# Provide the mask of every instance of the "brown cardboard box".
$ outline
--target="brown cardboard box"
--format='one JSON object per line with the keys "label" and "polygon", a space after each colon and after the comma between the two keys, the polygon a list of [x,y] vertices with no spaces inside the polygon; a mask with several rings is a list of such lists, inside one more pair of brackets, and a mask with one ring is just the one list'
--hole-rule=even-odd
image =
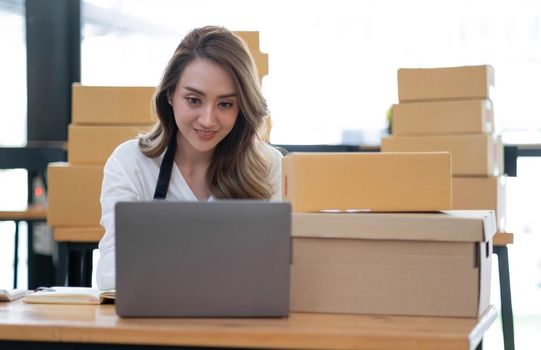
{"label": "brown cardboard box", "polygon": [[494,210],[496,214],[497,227],[500,232],[505,232],[506,202],[506,176],[491,176],[489,177],[453,177],[452,181],[453,195],[453,209],[464,210]]}
{"label": "brown cardboard box", "polygon": [[54,237],[55,241],[74,242],[99,242],[104,234],[104,228],[101,226],[55,226],[54,229]]}
{"label": "brown cardboard box", "polygon": [[72,84],[72,122],[78,124],[94,125],[97,124],[149,124],[156,121],[151,112],[151,101],[155,88],[153,87],[123,87],[101,86],[85,86],[78,84]]}
{"label": "brown cardboard box", "polygon": [[492,102],[487,99],[483,100],[467,100],[447,101],[425,102],[396,104],[393,106],[392,131],[393,135],[424,135],[447,134],[489,134],[494,132],[494,128]]}
{"label": "brown cardboard box", "polygon": [[451,181],[450,156],[448,152],[436,153],[292,153],[282,159],[282,188],[284,200],[291,202],[293,211],[304,212],[328,210],[417,211],[447,210],[451,208]]}
{"label": "brown cardboard box", "polygon": [[245,42],[253,58],[257,68],[258,74],[260,82],[264,76],[268,74],[268,54],[260,52],[260,48],[259,31],[238,31],[234,33],[239,35]]}
{"label": "brown cardboard box", "polygon": [[291,271],[290,310],[294,312],[350,313],[400,315],[477,317],[489,306],[492,247],[491,240],[496,230],[494,213],[490,211],[473,211],[465,212],[452,211],[441,213],[292,213],[293,253]]}
{"label": "brown cardboard box", "polygon": [[86,226],[99,226],[101,215],[100,197],[103,174],[103,166],[79,165],[71,165],[67,163],[51,163],[48,167],[48,212],[47,219],[49,226],[61,226],[65,225]]}
{"label": "brown cardboard box", "polygon": [[135,137],[148,129],[151,125],[127,126],[98,126],[78,125],[70,124],[68,131],[68,160],[70,164],[99,164],[103,165],[117,146],[123,142]]}
{"label": "brown cardboard box", "polygon": [[500,158],[498,148],[502,147],[497,137],[492,135],[481,134],[477,135],[452,135],[430,136],[395,136],[387,137],[382,139],[381,148],[382,152],[433,152],[450,151],[452,155],[452,165],[453,175],[460,176],[496,176],[503,172],[503,165]]}
{"label": "brown cardboard box", "polygon": [[494,86],[494,71],[493,67],[486,65],[480,66],[469,66],[438,68],[398,69],[398,93],[400,102],[408,102],[432,100],[465,99],[483,99],[491,97],[491,90]]}

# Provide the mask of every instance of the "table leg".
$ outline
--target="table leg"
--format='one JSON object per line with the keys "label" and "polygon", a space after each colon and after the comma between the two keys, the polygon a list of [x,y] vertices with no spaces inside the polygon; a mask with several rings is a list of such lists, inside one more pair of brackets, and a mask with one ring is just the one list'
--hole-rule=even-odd
{"label": "table leg", "polygon": [[502,312],[502,322],[504,345],[505,350],[515,350],[514,341],[514,330],[513,317],[510,282],[508,250],[506,246],[494,246],[494,253],[498,255],[498,261],[500,284],[501,312]]}
{"label": "table leg", "polygon": [[68,251],[69,260],[68,269],[68,286],[74,286],[81,287],[83,286],[81,282],[82,278],[81,279],[82,273],[82,261],[81,252],[77,249],[75,249],[75,244],[70,244]]}
{"label": "table leg", "polygon": [[82,267],[81,272],[81,285],[84,286],[90,287],[92,282],[92,250],[86,249],[81,251],[81,263]]}
{"label": "table leg", "polygon": [[15,240],[14,247],[15,245],[14,252],[14,258],[13,267],[14,271],[13,278],[13,288],[15,289],[17,288],[18,280],[18,256],[19,236],[19,221],[15,221],[15,233],[14,242]]}
{"label": "table leg", "polygon": [[56,282],[58,286],[67,286],[68,280],[68,276],[69,254],[69,242],[58,242],[58,265],[56,269]]}

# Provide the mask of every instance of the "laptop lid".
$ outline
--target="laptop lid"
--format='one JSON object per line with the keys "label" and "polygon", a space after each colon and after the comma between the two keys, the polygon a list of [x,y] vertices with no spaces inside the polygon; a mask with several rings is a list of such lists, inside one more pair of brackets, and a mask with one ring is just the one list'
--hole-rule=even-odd
{"label": "laptop lid", "polygon": [[147,317],[279,317],[288,315],[291,250],[291,208],[290,203],[248,200],[226,200],[211,202],[172,202],[164,201],[142,202],[121,202],[116,205],[116,309],[119,316]]}

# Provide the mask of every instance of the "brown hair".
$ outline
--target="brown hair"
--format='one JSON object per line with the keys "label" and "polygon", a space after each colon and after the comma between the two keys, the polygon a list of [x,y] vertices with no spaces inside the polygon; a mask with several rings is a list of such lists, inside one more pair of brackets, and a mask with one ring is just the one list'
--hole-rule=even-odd
{"label": "brown hair", "polygon": [[258,136],[264,117],[268,114],[266,102],[262,94],[254,62],[245,43],[237,35],[222,27],[208,26],[193,30],[185,37],[175,51],[165,70],[161,81],[154,94],[152,107],[158,118],[158,122],[154,126],[151,131],[139,137],[139,147],[146,156],[153,158],[157,157],[165,151],[172,137],[177,135],[177,127],[172,108],[168,102],[168,96],[172,95],[186,66],[195,59],[208,59],[219,65],[229,72],[237,90],[239,103],[239,112],[234,126],[230,133],[217,145],[207,172],[207,184],[211,195],[216,198],[267,199],[271,198],[271,187],[267,180],[268,166],[256,143],[261,141]]}

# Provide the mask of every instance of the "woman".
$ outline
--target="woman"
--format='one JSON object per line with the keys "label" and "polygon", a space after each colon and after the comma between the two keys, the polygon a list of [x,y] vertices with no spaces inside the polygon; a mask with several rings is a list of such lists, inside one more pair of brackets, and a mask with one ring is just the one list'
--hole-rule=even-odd
{"label": "woman", "polygon": [[102,213],[101,224],[105,229],[105,234],[99,245],[101,255],[97,269],[97,280],[99,289],[115,289],[115,257],[114,204],[119,201],[139,201],[157,199],[188,201],[206,201],[216,199],[266,199],[279,200],[281,196],[281,153],[260,140],[258,135],[267,111],[266,102],[262,95],[254,62],[244,42],[238,37],[223,27],[204,27],[193,30],[183,39],[170,60],[153,98],[153,106],[159,120],[149,133],[124,143],[115,150],[105,165],[101,197]]}

